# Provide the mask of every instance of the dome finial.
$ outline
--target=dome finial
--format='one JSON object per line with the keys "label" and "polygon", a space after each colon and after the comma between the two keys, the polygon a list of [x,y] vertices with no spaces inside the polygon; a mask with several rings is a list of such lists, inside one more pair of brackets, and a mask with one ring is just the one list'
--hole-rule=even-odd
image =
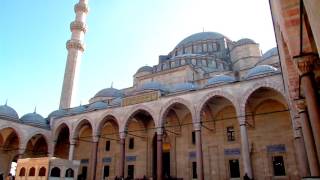
{"label": "dome finial", "polygon": [[111,83],[111,88],[113,88],[113,80]]}
{"label": "dome finial", "polygon": [[36,112],[36,107],[35,105],[34,112],[35,114]]}
{"label": "dome finial", "polygon": [[5,104],[6,107],[7,105],[8,99],[6,99]]}

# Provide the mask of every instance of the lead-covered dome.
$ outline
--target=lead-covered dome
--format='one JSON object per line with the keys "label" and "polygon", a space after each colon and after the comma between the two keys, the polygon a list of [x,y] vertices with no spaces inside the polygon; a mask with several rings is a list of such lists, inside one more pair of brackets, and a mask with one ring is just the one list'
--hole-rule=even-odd
{"label": "lead-covered dome", "polygon": [[8,119],[13,120],[14,120],[18,121],[19,119],[19,117],[16,111],[12,108],[6,104],[1,106],[0,107],[0,118]]}
{"label": "lead-covered dome", "polygon": [[58,109],[60,110],[56,110],[50,113],[48,116],[49,120],[51,118],[56,118],[61,117],[67,114],[67,111],[63,109]]}
{"label": "lead-covered dome", "polygon": [[214,85],[224,83],[228,83],[235,82],[235,78],[231,76],[225,75],[221,74],[223,75],[217,75],[209,79],[208,80],[206,86]]}
{"label": "lead-covered dome", "polygon": [[176,47],[176,48],[184,46],[188,44],[190,44],[194,42],[209,40],[220,39],[225,37],[225,36],[219,33],[215,32],[199,32],[201,33],[197,33],[189,36],[181,41]]}
{"label": "lead-covered dome", "polygon": [[243,39],[238,40],[236,43],[237,46],[249,44],[256,44],[256,42],[251,39],[247,38],[243,38]]}
{"label": "lead-covered dome", "polygon": [[177,92],[190,91],[198,89],[196,88],[198,87],[194,84],[189,82],[184,82],[186,83],[178,83],[173,85],[170,90],[172,92]]}
{"label": "lead-covered dome", "polygon": [[277,47],[275,47],[269,50],[265,53],[262,55],[262,60],[268,59],[269,58],[273,56],[278,56],[278,51]]}
{"label": "lead-covered dome", "polygon": [[96,93],[94,97],[110,97],[114,98],[118,97],[122,97],[123,95],[122,91],[111,87],[112,88],[106,88],[101,90],[97,93]]}
{"label": "lead-covered dome", "polygon": [[49,127],[47,120],[44,118],[39,114],[35,112],[31,113],[30,113],[23,115],[25,116],[22,116],[20,120],[24,123],[27,124],[33,125],[41,127]]}
{"label": "lead-covered dome", "polygon": [[139,68],[136,73],[147,72],[152,73],[153,72],[153,68],[150,66],[143,66]]}
{"label": "lead-covered dome", "polygon": [[272,66],[268,65],[259,65],[253,68],[248,71],[247,76],[246,78],[250,78],[256,76],[262,75],[264,74],[273,73],[277,72],[278,69]]}
{"label": "lead-covered dome", "polygon": [[86,107],[83,105],[81,105],[70,109],[69,112],[69,114],[74,115],[72,114],[77,114],[82,113],[86,111]]}
{"label": "lead-covered dome", "polygon": [[95,110],[106,109],[108,106],[108,104],[104,102],[100,101],[96,102],[95,102],[89,105],[87,109],[90,110]]}

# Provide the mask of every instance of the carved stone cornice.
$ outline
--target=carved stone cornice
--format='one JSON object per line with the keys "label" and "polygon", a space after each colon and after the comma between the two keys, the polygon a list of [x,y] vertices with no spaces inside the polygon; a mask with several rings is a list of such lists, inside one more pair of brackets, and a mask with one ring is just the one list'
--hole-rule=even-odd
{"label": "carved stone cornice", "polygon": [[66,44],[66,48],[69,50],[70,49],[74,49],[79,50],[83,52],[84,50],[84,45],[81,41],[72,39],[70,40],[68,40]]}
{"label": "carved stone cornice", "polygon": [[88,5],[82,2],[77,3],[74,7],[74,11],[77,13],[78,12],[88,13],[89,10]]}
{"label": "carved stone cornice", "polygon": [[295,100],[294,102],[297,112],[300,113],[305,112],[306,108],[306,103],[304,99],[298,99],[300,100]]}
{"label": "carved stone cornice", "polygon": [[300,55],[302,56],[293,57],[293,59],[295,62],[297,66],[299,73],[301,76],[306,74],[312,72],[314,67],[314,63],[317,61],[315,60],[319,57],[315,54],[314,54],[308,53],[310,54]]}
{"label": "carved stone cornice", "polygon": [[87,30],[87,27],[85,23],[80,21],[73,21],[70,25],[70,29],[71,31],[75,30],[79,30],[84,32],[85,34]]}

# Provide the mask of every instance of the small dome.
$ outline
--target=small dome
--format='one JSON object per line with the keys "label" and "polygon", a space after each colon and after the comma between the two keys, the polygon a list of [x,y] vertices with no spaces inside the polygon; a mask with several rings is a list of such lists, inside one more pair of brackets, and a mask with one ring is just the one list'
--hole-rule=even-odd
{"label": "small dome", "polygon": [[208,40],[219,39],[224,38],[225,36],[219,33],[215,32],[199,32],[201,33],[197,33],[189,36],[180,42],[176,47],[177,48],[178,48],[185,45],[195,42]]}
{"label": "small dome", "polygon": [[278,56],[278,51],[277,47],[275,47],[269,50],[265,53],[262,55],[262,60],[268,59],[269,58],[273,56]]}
{"label": "small dome", "polygon": [[120,97],[113,99],[110,104],[110,106],[116,107],[114,106],[120,106],[122,102],[122,98]]}
{"label": "small dome", "polygon": [[18,121],[19,119],[19,117],[16,111],[12,108],[6,104],[1,106],[0,107],[0,118],[4,118]]}
{"label": "small dome", "polygon": [[259,65],[253,68],[248,71],[246,79],[247,78],[251,78],[251,77],[260,75],[264,74],[277,72],[277,68],[274,67],[269,65]]}
{"label": "small dome", "polygon": [[99,102],[95,102],[91,104],[88,106],[88,110],[95,110],[106,109],[108,106],[108,104],[104,102],[98,101]]}
{"label": "small dome", "polygon": [[61,117],[67,114],[67,111],[63,109],[58,109],[60,110],[56,110],[50,113],[48,116],[49,119],[53,117],[57,117],[55,118]]}
{"label": "small dome", "polygon": [[155,81],[150,81],[152,82],[148,82],[141,85],[138,89],[138,91],[151,90],[156,90],[165,91],[165,90],[164,86],[160,83]]}
{"label": "small dome", "polygon": [[251,39],[245,38],[238,40],[236,43],[236,45],[240,46],[238,45],[252,44],[256,44],[256,42]]}
{"label": "small dome", "polygon": [[101,90],[97,93],[96,94],[94,97],[122,97],[123,94],[122,91],[111,87],[112,88],[106,88]]}
{"label": "small dome", "polygon": [[197,86],[192,83],[188,82],[184,83],[180,83],[173,85],[173,86],[170,91],[173,92],[189,91],[196,90],[197,88]]}
{"label": "small dome", "polygon": [[217,75],[209,79],[208,78],[207,85],[208,86],[222,83],[230,83],[235,81],[235,78],[231,76],[225,75],[221,74],[223,75]]}
{"label": "small dome", "polygon": [[69,114],[77,114],[82,113],[86,111],[86,107],[82,105],[75,107],[69,110]]}
{"label": "small dome", "polygon": [[47,120],[40,115],[35,112],[32,113],[29,113],[24,115],[24,116],[20,117],[22,118],[20,119],[23,123],[28,124],[34,125],[42,127],[47,127],[49,126]]}
{"label": "small dome", "polygon": [[142,66],[144,67],[140,67],[136,73],[145,72],[151,72],[152,73],[153,72],[153,68],[149,66]]}

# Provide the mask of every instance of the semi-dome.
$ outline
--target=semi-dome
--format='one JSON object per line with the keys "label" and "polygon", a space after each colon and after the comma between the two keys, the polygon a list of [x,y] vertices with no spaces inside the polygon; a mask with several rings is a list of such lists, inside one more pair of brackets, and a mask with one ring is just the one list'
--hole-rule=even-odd
{"label": "semi-dome", "polygon": [[165,87],[160,83],[156,81],[150,81],[152,82],[147,82],[143,84],[139,87],[138,88],[137,90],[139,91],[150,90],[156,90],[165,91]]}
{"label": "semi-dome", "polygon": [[27,124],[29,124],[42,127],[47,127],[49,126],[47,120],[44,118],[39,114],[35,112],[31,113],[30,113],[23,115],[25,116],[22,116],[20,120],[24,123]]}
{"label": "semi-dome", "polygon": [[269,58],[273,56],[278,56],[278,51],[277,47],[275,47],[269,50],[265,53],[262,55],[262,60],[268,59]]}
{"label": "semi-dome", "polygon": [[225,75],[221,74],[223,75],[217,75],[209,79],[208,80],[206,85],[208,86],[222,83],[230,83],[235,81],[235,78],[231,76]]}
{"label": "semi-dome", "polygon": [[246,79],[247,78],[249,78],[260,75],[265,74],[277,72],[277,68],[274,67],[269,65],[259,65],[253,68],[248,71]]}
{"label": "semi-dome", "polygon": [[184,82],[186,83],[180,83],[174,84],[170,90],[171,92],[175,92],[188,91],[196,90],[197,86],[195,84],[188,82]]}
{"label": "semi-dome", "polygon": [[145,72],[151,72],[152,73],[153,72],[153,68],[150,66],[143,66],[139,68],[136,73]]}
{"label": "semi-dome", "polygon": [[249,44],[256,44],[256,42],[251,39],[247,38],[243,38],[243,39],[238,40],[236,43],[237,46]]}
{"label": "semi-dome", "polygon": [[120,106],[122,102],[122,98],[120,97],[114,99],[110,102],[110,106],[116,107],[114,106]]}
{"label": "semi-dome", "polygon": [[181,41],[176,47],[176,48],[195,42],[207,40],[220,39],[225,37],[225,36],[219,33],[215,32],[199,32],[201,33],[197,33],[189,36]]}
{"label": "semi-dome", "polygon": [[50,113],[48,116],[49,119],[53,117],[57,118],[60,117],[61,117],[67,114],[67,111],[63,109],[58,109],[60,110],[56,110]]}
{"label": "semi-dome", "polygon": [[70,109],[69,112],[69,114],[77,114],[82,113],[86,111],[86,107],[82,105],[75,107]]}
{"label": "semi-dome", "polygon": [[95,102],[89,105],[87,109],[90,110],[95,110],[106,109],[108,106],[108,104],[104,102],[100,101],[96,102]]}
{"label": "semi-dome", "polygon": [[14,120],[19,120],[19,117],[16,111],[12,108],[6,104],[1,106],[0,107],[0,118],[2,118]]}
{"label": "semi-dome", "polygon": [[101,90],[97,93],[96,93],[94,97],[121,97],[123,95],[122,91],[111,87],[112,88],[106,88]]}

